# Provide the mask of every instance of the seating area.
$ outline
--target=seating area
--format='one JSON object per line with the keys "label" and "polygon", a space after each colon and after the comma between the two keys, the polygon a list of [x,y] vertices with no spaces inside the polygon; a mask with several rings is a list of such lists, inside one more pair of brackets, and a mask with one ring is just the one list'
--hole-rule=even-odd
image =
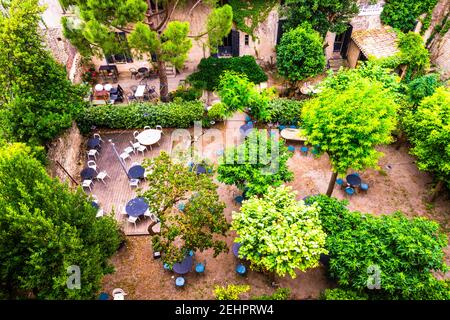
{"label": "seating area", "polygon": [[364,182],[358,173],[354,173],[347,175],[347,176],[345,180],[341,178],[336,179],[336,185],[338,185],[344,191],[347,196],[351,196],[362,192],[367,192],[369,189],[369,184],[366,182]]}

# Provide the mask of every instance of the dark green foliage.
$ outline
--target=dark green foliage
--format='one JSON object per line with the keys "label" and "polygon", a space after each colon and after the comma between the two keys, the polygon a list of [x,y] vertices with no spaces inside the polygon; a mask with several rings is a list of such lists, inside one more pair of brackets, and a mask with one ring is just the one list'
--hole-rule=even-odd
{"label": "dark green foliage", "polygon": [[432,10],[438,1],[439,0],[386,0],[383,10],[381,14],[381,18],[382,22],[402,31],[407,32],[413,30],[416,22],[419,16]]}
{"label": "dark green foliage", "polygon": [[265,194],[269,186],[276,187],[282,185],[284,182],[293,180],[293,174],[289,169],[287,165],[287,161],[293,154],[287,150],[283,140],[277,141],[269,138],[266,131],[259,132],[254,130],[246,137],[245,142],[240,145],[227,150],[224,157],[220,159],[220,164],[218,168],[218,180],[229,185],[235,185],[242,191],[246,190],[246,196]]}
{"label": "dark green foliage", "polygon": [[202,121],[204,113],[204,105],[199,101],[193,101],[189,102],[175,102],[156,104],[145,103],[120,106],[114,105],[95,106],[86,109],[84,113],[77,119],[80,129],[84,132],[88,132],[92,126],[115,129],[120,129],[141,128],[148,125],[149,126],[161,125],[162,127],[187,128],[193,125],[194,121]]}
{"label": "dark green foliage", "polygon": [[212,91],[217,90],[222,75],[224,71],[232,71],[246,75],[251,82],[258,84],[268,80],[267,76],[261,68],[256,62],[254,56],[241,56],[243,57],[221,58],[217,58],[211,57],[202,59],[198,66],[198,71],[190,75],[187,79],[194,87],[205,90]]}
{"label": "dark green foliage", "polygon": [[264,295],[252,297],[251,300],[287,300],[289,299],[291,294],[291,290],[288,288],[279,288],[271,295]]}
{"label": "dark green foliage", "polygon": [[15,0],[10,2],[8,12],[0,13],[0,135],[11,141],[20,141],[36,145],[45,143],[52,139],[64,129],[70,127],[74,117],[85,108],[86,104],[82,99],[87,92],[86,88],[72,84],[68,79],[63,66],[59,65],[51,56],[49,51],[44,47],[43,40],[38,32],[40,18],[43,8],[38,6],[38,0],[29,0],[21,1]]}
{"label": "dark green foliage", "polygon": [[[13,144],[0,147],[0,233],[0,296],[11,299],[34,297],[40,299],[93,299],[100,288],[103,275],[113,271],[107,260],[117,249],[122,239],[117,222],[113,217],[106,216],[96,219],[96,211],[84,192],[80,189],[74,192],[56,179],[51,179],[40,162],[34,158],[35,153],[33,149],[22,144]],[[66,269],[72,265],[80,266],[81,289],[68,289],[66,285],[69,275]]]}
{"label": "dark green foliage", "polygon": [[407,93],[410,101],[413,105],[417,106],[424,98],[432,95],[435,91],[441,84],[439,80],[439,74],[435,73],[431,73],[421,77],[416,78],[407,84]]}
{"label": "dark green foliage", "polygon": [[270,101],[267,108],[271,116],[271,123],[277,123],[285,125],[298,125],[301,121],[300,117],[303,103],[302,101],[281,98],[279,99],[274,99]]}
{"label": "dark green foliage", "polygon": [[197,100],[201,97],[202,93],[200,90],[193,88],[187,88],[181,87],[176,90],[172,92],[168,93],[171,100],[175,100],[177,98],[181,99],[183,101],[193,101]]}
{"label": "dark green foliage", "polygon": [[339,33],[344,32],[348,26],[348,22],[359,12],[356,0],[342,0],[338,1],[334,0],[285,0],[285,7],[282,11],[288,19],[285,26],[287,30],[295,28],[306,21],[312,25],[313,29],[319,32],[324,37],[328,31]]}
{"label": "dark green foliage", "polygon": [[367,300],[368,298],[369,297],[365,294],[358,293],[350,290],[345,290],[340,288],[337,288],[333,289],[327,289],[322,293],[321,298],[323,300]]}
{"label": "dark green foliage", "polygon": [[279,43],[276,47],[277,61],[277,66],[279,73],[291,81],[298,81],[310,77],[312,77],[324,71],[326,61],[323,48],[323,40],[317,31],[312,30],[308,24],[303,24],[303,25],[284,33]]}

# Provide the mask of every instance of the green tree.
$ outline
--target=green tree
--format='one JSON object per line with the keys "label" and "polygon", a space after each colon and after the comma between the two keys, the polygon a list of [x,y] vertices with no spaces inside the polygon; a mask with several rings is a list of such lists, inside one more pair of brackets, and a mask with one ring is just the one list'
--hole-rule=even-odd
{"label": "green tree", "polygon": [[279,73],[288,79],[293,82],[314,76],[324,71],[326,63],[323,47],[323,41],[319,33],[311,29],[311,27],[307,24],[303,24],[296,28],[286,32],[282,36],[280,42],[276,47],[277,61],[277,66]]}
{"label": "green tree", "polygon": [[295,28],[305,21],[307,21],[312,25],[313,29],[319,32],[324,37],[328,31],[337,33],[338,34],[343,32],[348,28],[348,23],[359,11],[356,0],[343,0],[339,1],[331,0],[286,0],[285,5],[282,9],[282,13],[287,17],[286,28],[291,29]]}
{"label": "green tree", "polygon": [[425,47],[422,37],[418,33],[410,32],[406,34],[399,33],[398,47],[400,51],[398,55],[399,63],[405,66],[402,73],[401,78],[406,80],[408,82],[418,76],[424,75],[430,66],[430,55],[428,51]]}
{"label": "green tree", "polygon": [[[53,299],[93,299],[100,288],[103,275],[113,270],[107,261],[117,249],[122,239],[117,222],[113,217],[106,216],[96,219],[96,210],[82,190],[70,191],[67,185],[49,177],[43,166],[35,157],[38,151],[22,144],[9,144],[0,147],[0,229],[0,261],[0,296],[10,299],[24,298]],[[67,269],[71,266],[80,266],[81,289],[69,289],[66,283],[69,275]]]}
{"label": "green tree", "polygon": [[0,135],[10,141],[21,141],[36,145],[48,142],[64,129],[70,127],[73,119],[85,106],[83,98],[87,90],[83,87],[74,85],[68,80],[64,68],[55,61],[43,44],[43,40],[38,31],[43,7],[38,5],[38,0],[12,0],[0,12]]}
{"label": "green tree", "polygon": [[424,98],[418,107],[416,112],[410,112],[404,120],[406,132],[411,141],[413,146],[410,152],[417,157],[417,165],[420,170],[428,171],[433,173],[438,181],[431,199],[434,200],[445,183],[450,187],[450,91],[442,87],[437,89],[432,96]]}
{"label": "green tree", "polygon": [[247,76],[230,71],[225,71],[221,77],[218,90],[218,93],[221,100],[228,108],[228,114],[232,114],[236,111],[243,111],[248,108],[250,114],[256,118],[257,120],[266,121],[270,120],[270,113],[268,109],[269,102],[274,95],[273,90],[270,88],[265,89],[260,92],[255,88],[255,84],[248,80]]}
{"label": "green tree", "polygon": [[[151,173],[147,177],[149,187],[139,193],[146,199],[151,211],[155,213],[160,220],[160,234],[154,235],[152,241],[154,250],[163,252],[163,261],[171,265],[182,260],[190,250],[198,250],[202,251],[213,248],[215,257],[228,249],[225,242],[217,237],[226,235],[229,227],[222,212],[226,206],[218,199],[217,186],[211,179],[212,173],[199,175],[192,171],[182,164],[173,162],[167,153],[163,152],[158,157],[144,160],[143,166],[150,169]],[[181,204],[185,205],[183,211],[176,209]]]}
{"label": "green tree", "polygon": [[405,32],[411,31],[415,26],[415,24],[420,15],[429,12],[433,9],[437,2],[437,0],[386,0],[381,14],[381,18],[382,22],[402,31]]}
{"label": "green tree", "polygon": [[240,243],[239,253],[240,257],[250,261],[252,268],[261,271],[273,272],[282,277],[289,274],[292,278],[296,277],[295,269],[303,271],[318,266],[320,255],[328,252],[324,249],[326,236],[322,228],[318,213],[319,209],[315,204],[308,206],[296,200],[296,192],[292,192],[292,187],[281,186],[276,188],[269,187],[267,191],[262,198],[253,197],[243,202],[240,212],[233,212],[232,230],[237,232],[236,242]]}
{"label": "green tree", "polygon": [[302,112],[303,128],[307,131],[308,141],[314,145],[320,145],[320,150],[329,154],[333,172],[327,191],[327,195],[331,196],[338,173],[345,174],[349,168],[360,170],[369,167],[376,167],[378,160],[382,153],[378,152],[375,147],[380,144],[385,144],[392,141],[391,132],[396,128],[396,115],[397,105],[394,100],[394,96],[388,90],[384,89],[382,83],[357,76],[351,82],[349,86],[342,90],[337,88],[324,86],[322,92],[315,98],[310,100],[304,104]]}
{"label": "green tree", "polygon": [[236,185],[240,190],[245,191],[247,196],[264,194],[269,186],[279,186],[285,182],[293,180],[293,173],[288,169],[287,162],[292,155],[287,149],[282,140],[278,141],[272,138],[268,138],[266,130],[259,131],[253,128],[253,131],[248,135],[243,143],[238,146],[226,150],[225,156],[220,159],[218,170],[218,181],[230,185]]}
{"label": "green tree", "polygon": [[245,293],[250,290],[250,286],[248,285],[235,285],[231,284],[226,286],[215,286],[214,291],[214,295],[217,301],[218,300],[239,300],[241,294]]}
{"label": "green tree", "polygon": [[432,95],[435,91],[441,84],[439,80],[439,74],[435,73],[431,73],[417,78],[408,83],[406,92],[411,103],[415,106],[419,105],[420,102],[425,98]]}
{"label": "green tree", "polygon": [[[76,19],[64,17],[62,22],[65,36],[77,47],[80,53],[86,56],[115,54],[119,52],[128,52],[133,48],[141,59],[144,54],[158,72],[160,83],[160,96],[163,101],[167,101],[168,95],[168,81],[166,71],[166,63],[172,63],[177,69],[181,69],[192,46],[192,38],[200,41],[203,36],[208,35],[208,42],[213,52],[217,45],[221,43],[221,39],[228,34],[231,28],[232,10],[228,5],[213,10],[208,18],[206,31],[199,35],[189,36],[190,28],[188,22],[170,21],[176,9],[183,4],[187,6],[187,1],[172,0],[159,2],[157,6],[149,5],[150,1],[141,0],[103,1],[79,0],[62,0],[63,6],[74,5],[79,9],[79,15]],[[118,41],[116,31],[125,32],[128,36],[128,42]],[[215,1],[203,1],[210,5],[214,5]],[[152,62],[152,54],[156,61]]]}

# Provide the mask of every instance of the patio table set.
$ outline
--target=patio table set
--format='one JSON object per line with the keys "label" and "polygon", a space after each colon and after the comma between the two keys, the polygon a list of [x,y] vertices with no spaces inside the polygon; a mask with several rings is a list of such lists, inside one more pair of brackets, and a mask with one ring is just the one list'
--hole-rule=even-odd
{"label": "patio table set", "polygon": [[[106,185],[105,179],[109,176],[106,171],[100,171],[96,162],[98,156],[101,150],[101,146],[103,141],[99,134],[95,133],[87,142],[87,159],[88,157],[87,166],[80,173],[82,180],[82,187],[87,188],[92,192],[92,187],[94,183],[94,179],[101,180]],[[92,160],[93,157],[96,160]]]}
{"label": "patio table set", "polygon": [[353,173],[346,176],[346,181],[340,178],[336,179],[336,184],[344,188],[345,193],[349,195],[353,195],[353,194],[357,193],[357,190],[363,191],[367,191],[369,189],[369,185],[368,184],[363,182],[359,174],[357,173]]}
{"label": "patio table set", "polygon": [[136,224],[139,219],[145,218],[149,218],[156,223],[160,222],[159,221],[158,217],[150,210],[149,206],[143,197],[136,197],[127,202],[122,213],[125,216],[127,216],[127,221],[134,225],[136,229]]}
{"label": "patio table set", "polygon": [[[184,276],[191,271],[194,264],[194,257],[195,255],[193,250],[190,250],[189,252],[182,261],[173,264],[172,267],[166,263],[163,264],[163,268],[168,271],[172,271],[179,275],[175,280],[175,286],[179,288],[184,287],[186,280]],[[204,274],[206,266],[206,260],[204,263],[200,262],[196,263],[195,268],[195,272],[200,275]]]}
{"label": "patio table set", "polygon": [[122,103],[124,100],[124,92],[123,88],[119,85],[115,86],[115,87],[109,83],[99,83],[95,85],[92,95],[92,104],[96,105],[103,104],[109,104]]}

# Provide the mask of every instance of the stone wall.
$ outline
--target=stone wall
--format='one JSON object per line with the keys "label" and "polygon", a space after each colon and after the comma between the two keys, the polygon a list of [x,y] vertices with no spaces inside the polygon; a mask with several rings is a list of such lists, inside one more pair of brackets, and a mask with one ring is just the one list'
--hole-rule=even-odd
{"label": "stone wall", "polygon": [[350,40],[349,46],[348,47],[347,56],[348,66],[351,68],[355,68],[357,64],[359,56],[361,51],[360,50],[353,40]]}
{"label": "stone wall", "polygon": [[49,161],[48,169],[49,173],[52,177],[57,177],[62,181],[68,182],[70,186],[75,186],[75,185],[61,167],[57,164],[57,160],[76,181],[78,177],[82,166],[83,155],[81,148],[82,146],[83,138],[79,131],[79,130],[75,123],[67,130],[57,138],[52,141],[49,145],[47,156]]}

